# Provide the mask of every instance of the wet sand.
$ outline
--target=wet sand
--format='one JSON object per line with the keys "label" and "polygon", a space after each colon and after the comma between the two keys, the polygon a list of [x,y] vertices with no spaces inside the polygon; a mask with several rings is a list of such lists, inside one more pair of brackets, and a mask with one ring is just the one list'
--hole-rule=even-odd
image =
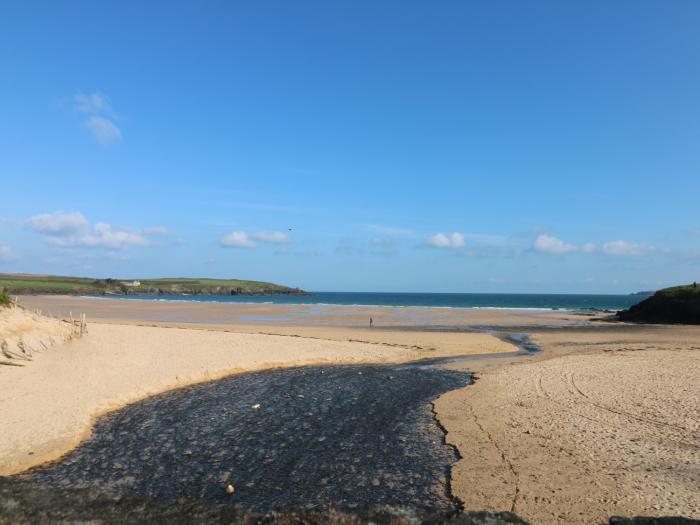
{"label": "wet sand", "polygon": [[89,319],[109,320],[121,322],[152,322],[180,324],[259,325],[284,326],[349,327],[358,328],[367,327],[371,316],[377,328],[434,326],[467,327],[480,327],[492,325],[506,326],[559,326],[578,325],[588,322],[595,316],[564,311],[512,309],[468,309],[409,307],[388,307],[313,305],[301,305],[207,302],[190,301],[118,299],[68,296],[20,296],[20,302],[31,308],[40,308],[46,312],[66,316],[71,312],[86,312]]}

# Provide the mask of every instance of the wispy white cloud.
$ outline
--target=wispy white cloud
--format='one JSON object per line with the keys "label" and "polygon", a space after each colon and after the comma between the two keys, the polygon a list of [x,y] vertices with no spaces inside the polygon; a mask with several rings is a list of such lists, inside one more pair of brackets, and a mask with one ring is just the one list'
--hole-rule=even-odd
{"label": "wispy white cloud", "polygon": [[224,247],[252,248],[256,246],[256,242],[252,239],[249,236],[246,232],[240,231],[234,231],[221,237],[220,244]]}
{"label": "wispy white cloud", "polygon": [[539,235],[535,240],[533,247],[536,251],[552,254],[563,254],[575,252],[580,252],[589,254],[599,252],[607,255],[616,256],[636,256],[645,254],[657,250],[653,246],[638,244],[622,240],[611,241],[603,244],[600,247],[592,243],[586,243],[579,245],[575,245],[549,235]]}
{"label": "wispy white cloud", "polygon": [[90,94],[77,93],[74,98],[75,102],[75,109],[80,112],[90,114],[103,113],[112,115],[113,113],[109,99],[107,96],[99,92],[95,92]]}
{"label": "wispy white cloud", "polygon": [[78,247],[76,246],[92,247],[123,248],[129,246],[145,246],[150,244],[149,240],[141,234],[124,229],[114,227],[106,223],[97,223],[89,230],[76,235],[62,236],[52,236],[48,237],[49,242],[55,245],[65,247]]}
{"label": "wispy white cloud", "polygon": [[637,244],[622,240],[617,240],[603,244],[602,249],[603,252],[609,255],[624,256],[638,256],[655,250],[654,247],[645,245]]}
{"label": "wispy white cloud", "polygon": [[55,212],[35,215],[26,220],[25,224],[31,229],[44,236],[48,242],[54,245],[64,247],[100,247],[118,249],[130,246],[144,246],[150,244],[149,240],[141,234],[124,228],[115,227],[106,223],[97,223],[92,226],[81,212]]}
{"label": "wispy white cloud", "polygon": [[79,93],[75,95],[75,107],[76,111],[85,114],[86,118],[82,121],[82,126],[90,131],[94,138],[101,144],[107,144],[119,141],[122,137],[122,133],[115,121],[117,119],[116,115],[113,111],[108,98],[103,94],[96,92],[91,94],[87,94]]}
{"label": "wispy white cloud", "polygon": [[89,117],[83,122],[83,126],[90,131],[95,139],[102,144],[107,144],[119,141],[122,135],[120,130],[113,121],[107,118],[93,115]]}
{"label": "wispy white cloud", "polygon": [[26,224],[33,230],[46,235],[52,235],[59,236],[72,234],[84,230],[89,223],[82,213],[78,212],[64,212],[60,211],[53,213],[47,213],[35,215],[26,220]]}
{"label": "wispy white cloud", "polygon": [[224,247],[233,247],[254,248],[258,243],[281,244],[285,244],[292,241],[288,234],[278,231],[267,231],[263,230],[250,234],[244,231],[234,231],[221,237],[220,244]]}
{"label": "wispy white cloud", "polygon": [[427,245],[437,248],[461,248],[465,246],[465,235],[461,233],[457,232],[447,235],[439,232],[428,237],[425,241]]}
{"label": "wispy white cloud", "polygon": [[541,234],[536,238],[533,246],[535,250],[545,253],[556,254],[563,254],[573,252],[577,250],[577,247],[558,238],[545,234]]}

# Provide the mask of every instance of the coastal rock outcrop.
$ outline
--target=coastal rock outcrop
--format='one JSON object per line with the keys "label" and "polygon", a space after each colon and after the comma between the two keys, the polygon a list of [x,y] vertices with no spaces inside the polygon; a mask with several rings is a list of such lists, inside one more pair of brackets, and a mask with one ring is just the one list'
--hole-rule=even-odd
{"label": "coastal rock outcrop", "polygon": [[690,285],[668,288],[658,291],[652,296],[626,310],[618,312],[617,316],[619,320],[636,322],[657,323],[700,324],[700,285],[694,283]]}

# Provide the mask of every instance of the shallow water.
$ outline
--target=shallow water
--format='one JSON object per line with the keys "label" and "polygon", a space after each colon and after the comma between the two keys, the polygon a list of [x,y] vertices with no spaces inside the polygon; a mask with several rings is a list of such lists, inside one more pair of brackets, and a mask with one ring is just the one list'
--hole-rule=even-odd
{"label": "shallow water", "polygon": [[[471,375],[423,365],[412,366],[340,366],[296,368],[244,374],[156,396],[115,412],[99,420],[90,439],[58,462],[20,476],[46,485],[62,487],[96,486],[106,491],[167,499],[188,498],[229,503],[263,511],[276,508],[349,508],[399,504],[449,510],[457,507],[449,492],[449,468],[458,458],[455,449],[444,444],[444,436],[433,417],[430,402],[444,392],[468,385]],[[225,488],[229,482],[235,487],[234,495],[226,495]]]}
{"label": "shallow water", "polygon": [[[488,308],[566,310],[618,310],[625,309],[643,300],[646,296],[636,295],[567,294],[519,294],[497,293],[395,293],[373,292],[314,292],[309,295],[231,296],[220,296],[198,295],[188,296],[144,295],[132,296],[132,299],[145,299],[167,301],[191,301],[249,303],[325,305],[361,306],[420,307],[449,308]],[[312,315],[319,315],[313,311]]]}

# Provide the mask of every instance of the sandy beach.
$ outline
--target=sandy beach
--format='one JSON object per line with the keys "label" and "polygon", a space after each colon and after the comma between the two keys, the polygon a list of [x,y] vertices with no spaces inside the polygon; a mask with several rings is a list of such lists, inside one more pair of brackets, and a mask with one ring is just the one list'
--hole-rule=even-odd
{"label": "sandy beach", "polygon": [[700,418],[700,392],[698,388],[700,364],[700,327],[638,327],[603,331],[583,330],[532,333],[544,351],[535,357],[504,362],[469,363],[469,368],[477,371],[478,379],[473,386],[443,395],[435,404],[442,422],[448,430],[447,440],[458,447],[463,457],[452,469],[452,489],[468,509],[511,510],[533,523],[605,523],[611,515],[679,515],[700,518]]}
{"label": "sandy beach", "polygon": [[[92,422],[99,415],[156,393],[242,371],[310,364],[403,362],[427,357],[510,353],[515,347],[489,334],[462,330],[468,326],[524,327],[543,350],[533,357],[470,360],[448,365],[452,368],[476,372],[476,384],[444,394],[435,403],[436,415],[447,431],[447,441],[455,445],[463,458],[451,468],[451,491],[471,510],[513,511],[533,523],[604,523],[611,515],[682,515],[700,518],[700,434],[698,376],[700,361],[700,328],[612,324],[569,313],[503,310],[453,311],[442,309],[330,308],[340,313],[303,313],[288,321],[291,307],[272,305],[190,305],[76,298],[32,297],[25,304],[51,312],[89,312],[89,335],[50,349],[25,368],[0,367],[0,381],[6,394],[0,402],[0,415],[7,429],[0,447],[0,474],[11,474],[59,457],[88,436]],[[434,330],[415,322],[426,315],[418,310],[429,310],[433,326],[449,326],[454,320],[458,331]],[[379,329],[366,329],[363,321],[370,315],[378,319]],[[186,315],[190,307],[189,323],[177,319]]]}
{"label": "sandy beach", "polygon": [[442,342],[441,334],[419,334],[382,331],[380,335],[329,329],[295,333],[280,329],[281,336],[269,333],[245,333],[245,327],[177,328],[98,323],[89,323],[89,333],[80,339],[56,346],[38,355],[23,367],[0,367],[0,384],[5,394],[0,402],[0,418],[3,422],[3,439],[0,443],[0,474],[8,475],[59,457],[88,437],[93,420],[102,414],[151,395],[187,385],[218,378],[238,372],[313,364],[368,363],[400,362],[451,355],[500,353],[514,351],[514,346],[489,335],[472,333],[453,334]]}
{"label": "sandy beach", "polygon": [[370,316],[376,327],[425,327],[446,326],[450,327],[529,326],[563,326],[578,325],[588,322],[596,316],[583,313],[533,309],[449,308],[363,306],[349,306],[306,304],[231,303],[196,301],[123,299],[67,296],[29,296],[20,297],[22,303],[31,308],[39,308],[54,315],[68,316],[70,312],[84,312],[92,319],[142,323],[148,321],[182,324],[262,325],[275,326],[367,327]]}

